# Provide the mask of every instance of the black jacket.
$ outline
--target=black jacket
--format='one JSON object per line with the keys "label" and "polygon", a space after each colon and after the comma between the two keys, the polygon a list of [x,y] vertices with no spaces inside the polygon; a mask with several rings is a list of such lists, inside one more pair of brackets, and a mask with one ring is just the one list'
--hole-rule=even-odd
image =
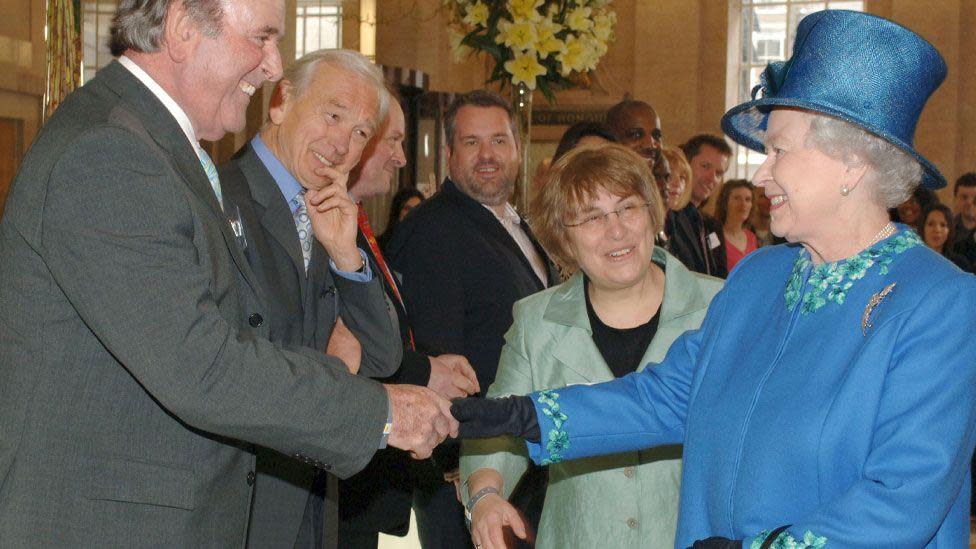
{"label": "black jacket", "polygon": [[[482,391],[486,391],[494,379],[505,333],[513,322],[512,309],[515,302],[544,288],[521,249],[491,212],[481,204],[461,192],[451,180],[446,180],[439,192],[412,212],[398,227],[389,247],[387,259],[402,276],[402,293],[418,349],[428,354],[455,353],[467,357],[477,375]],[[527,226],[522,224],[547,266],[549,286],[559,282],[558,273],[543,249],[536,242]]]}

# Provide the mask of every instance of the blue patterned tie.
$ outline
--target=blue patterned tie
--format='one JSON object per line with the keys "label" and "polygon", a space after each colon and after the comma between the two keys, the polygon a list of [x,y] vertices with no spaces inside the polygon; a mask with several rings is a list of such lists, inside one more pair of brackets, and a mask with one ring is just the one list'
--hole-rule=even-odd
{"label": "blue patterned tie", "polygon": [[306,273],[310,262],[311,252],[311,239],[312,229],[304,198],[305,191],[304,189],[291,200],[293,215],[301,247]]}
{"label": "blue patterned tie", "polygon": [[215,195],[218,203],[223,210],[222,191],[218,176],[217,169],[212,160],[205,150],[199,147],[197,147],[201,164],[206,174]]}

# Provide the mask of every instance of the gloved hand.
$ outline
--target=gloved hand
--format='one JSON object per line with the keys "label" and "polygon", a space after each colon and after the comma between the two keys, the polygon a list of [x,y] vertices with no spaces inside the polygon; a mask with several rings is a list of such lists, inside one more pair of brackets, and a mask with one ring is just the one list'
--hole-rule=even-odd
{"label": "gloved hand", "polygon": [[527,396],[512,396],[504,398],[492,399],[471,397],[452,400],[451,413],[460,424],[459,438],[491,438],[503,435],[516,436],[536,443],[542,438],[531,397]]}
{"label": "gloved hand", "polygon": [[742,542],[738,540],[732,540],[721,537],[711,537],[706,539],[696,541],[690,549],[742,549]]}

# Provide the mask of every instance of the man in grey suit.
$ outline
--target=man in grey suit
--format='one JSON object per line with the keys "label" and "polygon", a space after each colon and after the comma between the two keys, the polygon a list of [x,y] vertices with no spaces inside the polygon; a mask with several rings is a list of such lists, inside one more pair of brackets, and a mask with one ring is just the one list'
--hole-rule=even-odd
{"label": "man in grey suit", "polygon": [[[284,25],[282,3],[274,0],[122,0],[112,28],[112,53],[124,55],[67,99],[41,131],[13,183],[0,228],[0,539],[5,547],[223,547],[244,545],[254,477],[253,442],[346,477],[363,467],[379,447],[389,444],[425,458],[437,442],[457,430],[445,400],[426,388],[382,385],[350,374],[320,351],[297,347],[285,349],[268,341],[267,299],[243,255],[220,201],[221,187],[212,163],[196,142],[242,129],[250,96],[263,81],[281,77],[277,38]],[[336,225],[335,194],[310,191],[306,203],[316,234],[328,234]],[[362,268],[362,258],[332,257],[339,271],[354,272]]]}
{"label": "man in grey suit", "polygon": [[[387,307],[381,276],[365,260],[363,273],[335,273],[329,264],[331,256],[367,255],[356,243],[358,209],[344,190],[336,194],[338,231],[320,244],[307,234],[310,245],[303,254],[302,229],[302,194],[331,185],[345,186],[349,171],[356,165],[367,143],[366,136],[375,133],[372,116],[376,109],[364,108],[379,93],[382,112],[388,101],[379,69],[361,54],[347,50],[321,50],[304,56],[287,67],[273,94],[269,117],[261,131],[219,170],[225,202],[232,203],[242,222],[245,256],[268,297],[270,341],[315,347],[345,358],[348,369],[370,377],[387,377],[394,372],[402,354],[397,320]],[[274,451],[259,449],[254,500],[248,532],[248,547],[335,547],[336,516],[335,477],[317,472],[315,468]],[[357,94],[365,83],[374,93]]]}

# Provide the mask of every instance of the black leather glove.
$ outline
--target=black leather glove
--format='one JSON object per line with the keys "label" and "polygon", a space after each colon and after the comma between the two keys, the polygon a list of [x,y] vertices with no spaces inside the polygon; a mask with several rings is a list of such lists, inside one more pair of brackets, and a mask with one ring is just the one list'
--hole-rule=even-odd
{"label": "black leather glove", "polygon": [[731,540],[727,538],[719,537],[711,537],[706,539],[696,541],[690,549],[742,549],[742,542],[738,540]]}
{"label": "black leather glove", "polygon": [[459,438],[491,438],[503,435],[517,436],[532,442],[539,442],[541,434],[531,397],[527,396],[512,396],[504,398],[490,399],[471,397],[452,400],[451,412],[460,425]]}
{"label": "black leather glove", "polygon": [[[690,549],[742,549],[742,541],[719,537],[711,537],[706,539],[696,541]],[[792,525],[788,524],[777,528],[767,535],[760,549],[770,549],[781,533],[787,530]]]}

